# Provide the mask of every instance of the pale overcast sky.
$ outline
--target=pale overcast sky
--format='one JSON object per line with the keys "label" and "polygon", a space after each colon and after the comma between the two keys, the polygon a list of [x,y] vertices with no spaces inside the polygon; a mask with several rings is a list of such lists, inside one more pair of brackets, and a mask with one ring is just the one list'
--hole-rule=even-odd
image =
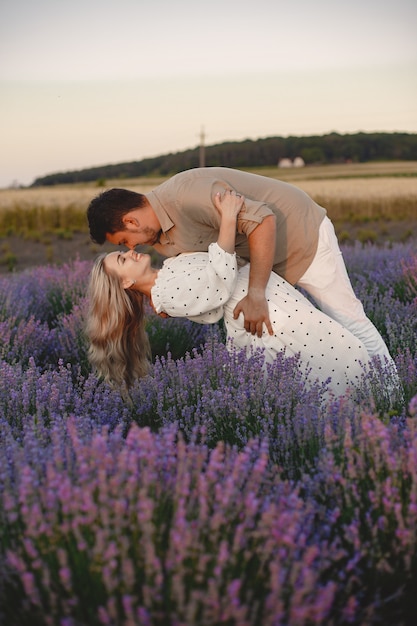
{"label": "pale overcast sky", "polygon": [[274,136],[321,134],[329,132],[386,131],[417,132],[417,4],[416,0],[348,0],[300,0],[293,2],[278,0],[207,0],[36,0],[1,0],[0,13],[0,188],[15,182],[30,184],[36,177],[60,171],[134,160],[198,146],[200,129],[204,126],[207,145],[223,141]]}

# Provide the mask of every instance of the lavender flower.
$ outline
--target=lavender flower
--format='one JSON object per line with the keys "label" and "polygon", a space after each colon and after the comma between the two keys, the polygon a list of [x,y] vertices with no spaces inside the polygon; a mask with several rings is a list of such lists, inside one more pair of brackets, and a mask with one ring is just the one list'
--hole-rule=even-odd
{"label": "lavender flower", "polygon": [[69,626],[113,624],[183,624],[296,625],[405,623],[413,615],[417,544],[417,352],[415,303],[416,263],[410,245],[380,249],[355,246],[344,251],[356,291],[393,350],[406,404],[394,406],[387,401],[385,372],[382,363],[375,363],[357,394],[335,400],[327,397],[325,385],[311,387],[301,375],[296,358],[281,356],[265,371],[261,352],[249,357],[225,344],[220,327],[198,327],[172,319],[165,325],[149,311],[148,330],[155,343],[155,359],[150,376],[137,382],[132,392],[132,404],[91,374],[85,355],[86,347],[82,332],[88,264],[45,269],[0,279],[0,622],[12,625],[26,623]]}

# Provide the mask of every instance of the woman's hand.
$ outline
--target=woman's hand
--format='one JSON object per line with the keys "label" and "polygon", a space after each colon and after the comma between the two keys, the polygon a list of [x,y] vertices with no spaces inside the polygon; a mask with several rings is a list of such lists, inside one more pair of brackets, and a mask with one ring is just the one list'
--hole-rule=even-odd
{"label": "woman's hand", "polygon": [[237,217],[245,202],[245,197],[231,189],[227,189],[223,193],[217,192],[214,199],[214,203],[222,218],[223,219],[233,219],[237,220]]}

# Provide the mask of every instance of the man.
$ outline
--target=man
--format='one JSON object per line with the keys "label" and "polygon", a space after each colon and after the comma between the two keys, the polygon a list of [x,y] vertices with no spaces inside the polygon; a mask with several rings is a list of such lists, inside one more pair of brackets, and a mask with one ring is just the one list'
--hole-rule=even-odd
{"label": "man", "polygon": [[392,361],[386,345],[375,327],[366,316],[361,303],[354,294],[332,225],[324,209],[299,188],[278,180],[228,168],[212,167],[189,170],[179,173],[146,194],[140,194],[124,189],[112,189],[103,193],[91,201],[87,211],[91,237],[96,243],[103,244],[106,240],[118,246],[124,245],[132,249],[138,245],[151,245],[164,256],[174,256],[181,252],[207,251],[209,244],[216,241],[221,218],[214,204],[215,195],[230,190],[245,197],[245,203],[239,215],[235,252],[245,262],[250,260],[249,294],[237,304],[234,314],[236,319],[242,312],[245,320],[245,329],[253,334],[262,335],[264,323],[269,334],[273,334],[264,292],[271,270],[282,276],[290,283],[304,288],[324,312],[347,328],[364,343],[370,356],[377,355]]}

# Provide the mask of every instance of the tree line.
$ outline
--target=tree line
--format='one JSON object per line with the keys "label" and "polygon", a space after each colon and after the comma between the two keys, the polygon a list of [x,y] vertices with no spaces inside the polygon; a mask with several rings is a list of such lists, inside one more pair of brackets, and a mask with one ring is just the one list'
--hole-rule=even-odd
{"label": "tree line", "polygon": [[[256,140],[230,141],[205,147],[205,166],[222,166],[236,168],[246,168],[268,166],[276,166],[281,159],[301,157],[306,164],[333,164],[347,162],[387,161],[398,160],[417,160],[417,134],[405,133],[368,133],[340,134],[336,132],[319,136],[298,136],[261,138]],[[200,146],[188,150],[135,161],[99,166],[78,170],[55,173],[35,179],[31,187],[96,181],[109,179],[134,178],[145,176],[168,176],[187,169],[198,167],[200,163]]]}

